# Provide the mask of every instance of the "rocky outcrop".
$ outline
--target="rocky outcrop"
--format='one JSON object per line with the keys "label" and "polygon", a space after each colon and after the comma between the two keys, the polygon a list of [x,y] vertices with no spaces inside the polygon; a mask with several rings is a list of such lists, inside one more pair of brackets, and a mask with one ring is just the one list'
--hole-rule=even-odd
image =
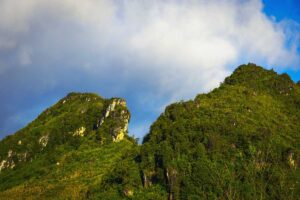
{"label": "rocky outcrop", "polygon": [[49,137],[48,135],[44,135],[46,136],[42,136],[39,140],[39,144],[43,147],[42,148],[46,147],[48,143]]}
{"label": "rocky outcrop", "polygon": [[141,173],[142,183],[144,187],[148,187],[150,185],[150,181],[149,183],[148,178],[145,172],[146,171],[141,171]]}
{"label": "rocky outcrop", "polygon": [[128,124],[130,119],[130,115],[128,110],[126,106],[126,101],[123,99],[117,98],[113,98],[105,111],[105,112],[102,117],[98,122],[96,126],[97,129],[102,127],[101,126],[109,119],[113,120],[115,125],[113,125],[110,129],[110,133],[112,137],[113,142],[117,142],[122,140],[124,138],[128,131]]}
{"label": "rocky outcrop", "polygon": [[15,164],[13,160],[8,161],[10,160],[2,160],[2,162],[0,164],[0,172],[5,169],[9,168],[13,169],[15,166]]}
{"label": "rocky outcrop", "polygon": [[8,168],[13,169],[15,167],[15,163],[13,157],[15,156],[15,152],[14,152],[11,150],[9,150],[7,154],[7,158],[1,161],[0,164],[0,173],[3,170]]}
{"label": "rocky outcrop", "polygon": [[129,198],[131,198],[132,197],[134,193],[132,189],[126,188],[123,190],[124,197],[125,196]]}
{"label": "rocky outcrop", "polygon": [[[169,167],[164,169],[164,174],[166,182],[167,185],[166,185],[168,192],[168,200],[169,200],[179,199],[175,197],[178,196],[178,186],[177,188],[178,182],[178,177],[177,179],[178,174],[177,170],[175,168]],[[141,177],[143,186],[146,188],[150,187],[154,184],[157,179],[156,175],[157,175],[155,171],[142,170],[141,173]]]}
{"label": "rocky outcrop", "polygon": [[0,161],[0,172],[6,169],[12,169],[16,167],[17,163],[22,162],[23,162],[27,161],[29,156],[27,151],[23,152],[25,153],[20,153],[14,152],[11,148],[7,153],[7,157],[5,159],[1,160]]}
{"label": "rocky outcrop", "polygon": [[156,172],[153,170],[142,170],[141,173],[142,183],[145,188],[150,187],[153,185],[154,180],[156,180]]}
{"label": "rocky outcrop", "polygon": [[169,197],[168,195],[168,200],[172,200],[176,199],[175,196],[177,192],[176,190],[177,178],[177,170],[173,168],[167,168],[165,171],[166,180],[167,180],[168,189]]}
{"label": "rocky outcrop", "polygon": [[76,130],[73,134],[73,136],[79,136],[83,137],[86,130],[86,128],[84,127],[80,127],[80,128]]}
{"label": "rocky outcrop", "polygon": [[96,126],[97,126],[98,129],[102,124],[103,124],[105,119],[109,117],[111,113],[115,111],[116,106],[120,106],[119,105],[125,108],[126,108],[126,101],[123,99],[118,98],[114,98],[108,106],[104,114],[104,115],[99,121]]}
{"label": "rocky outcrop", "polygon": [[297,163],[295,157],[295,153],[291,150],[290,149],[287,153],[287,159],[286,157],[288,165],[292,168],[295,169],[297,168]]}
{"label": "rocky outcrop", "polygon": [[[30,157],[28,151],[24,149],[24,152],[18,152],[18,151],[13,149],[9,149],[7,153],[7,157],[5,159],[1,160],[0,161],[0,172],[6,169],[11,169],[15,168],[18,164],[19,163],[28,161],[29,157]],[[37,142],[41,146],[41,150],[42,150],[46,147],[48,143],[49,137],[48,135],[44,135],[39,138]],[[23,144],[22,140],[18,140],[17,143],[18,146],[22,146]]]}

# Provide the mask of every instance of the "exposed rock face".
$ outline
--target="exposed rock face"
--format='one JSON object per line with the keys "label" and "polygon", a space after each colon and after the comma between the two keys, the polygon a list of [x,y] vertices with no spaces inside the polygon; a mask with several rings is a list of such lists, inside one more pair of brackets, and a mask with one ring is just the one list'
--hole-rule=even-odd
{"label": "exposed rock face", "polygon": [[119,126],[115,127],[112,134],[113,140],[115,142],[121,141],[127,133],[128,131],[128,125],[130,117],[129,113],[124,110],[123,109],[120,113],[120,115],[117,120],[119,120],[121,122]]}
{"label": "exposed rock face", "polygon": [[1,161],[0,162],[0,172],[6,169],[11,169],[15,168],[18,162],[23,162],[27,161],[28,157],[28,153],[27,151],[24,153],[17,153],[10,149],[7,153],[7,158]]}
{"label": "exposed rock face", "polygon": [[150,186],[149,185],[148,179],[146,174],[143,170],[141,173],[143,186],[146,187]]}
{"label": "exposed rock face", "polygon": [[[177,191],[176,190],[176,184],[178,184],[178,182],[177,177],[178,173],[176,169],[171,167],[167,167],[169,168],[164,169],[164,175],[166,179],[167,186],[168,192],[168,200],[172,200],[177,199],[175,195],[179,192]],[[142,172],[141,170],[141,175],[143,186],[147,188],[147,187],[151,187],[153,183],[156,179],[156,175],[157,175],[155,171],[151,171],[143,170]]]}
{"label": "exposed rock face", "polygon": [[117,98],[113,98],[107,108],[104,114],[104,115],[99,121],[96,126],[96,128],[100,128],[108,119],[113,119],[116,123],[116,125],[112,126],[111,129],[111,133],[113,142],[117,142],[122,140],[127,133],[128,131],[128,124],[130,119],[130,115],[128,109],[127,111],[126,102],[124,99]]}
{"label": "exposed rock face", "polygon": [[151,171],[143,170],[141,173],[143,186],[147,188],[148,187],[152,186],[152,180],[155,179],[155,171]]}
{"label": "exposed rock face", "polygon": [[15,157],[15,152],[14,152],[11,150],[9,150],[7,154],[7,159],[2,160],[0,163],[0,173],[3,170],[8,168],[13,169],[15,167],[15,163],[13,158]]}
{"label": "exposed rock face", "polygon": [[6,160],[2,160],[1,164],[0,165],[0,172],[5,169],[9,168],[11,164],[12,165],[14,166],[14,163],[11,163]]}
{"label": "exposed rock face", "polygon": [[112,135],[114,143],[115,142],[121,141],[124,137],[126,132],[125,131],[123,128],[119,127],[118,126],[115,130],[114,128]]}
{"label": "exposed rock face", "polygon": [[39,140],[39,143],[43,148],[47,146],[49,138],[49,136],[48,135],[44,135],[46,136],[42,136]]}
{"label": "exposed rock face", "polygon": [[134,193],[132,189],[124,189],[123,194],[127,197],[132,197]]}
{"label": "exposed rock face", "polygon": [[[18,163],[22,162],[26,162],[30,156],[29,155],[27,150],[24,150],[24,152],[20,152],[18,153],[17,151],[10,149],[9,149],[7,153],[7,155],[6,159],[0,160],[0,172],[6,169],[12,169],[16,167]],[[45,136],[40,137],[38,141],[38,144],[42,146],[41,149],[45,148],[46,147],[48,143],[49,137],[48,135],[43,135]],[[23,140],[18,140],[17,145],[21,146],[23,144],[22,141]]]}
{"label": "exposed rock face", "polygon": [[177,173],[176,169],[172,168],[167,168],[165,172],[167,180],[168,187],[169,193],[168,199],[170,200],[174,200],[175,199],[174,194],[176,193],[175,189],[175,185],[177,181]]}
{"label": "exposed rock face", "polygon": [[292,168],[296,169],[297,168],[297,164],[295,158],[294,152],[290,150],[287,155],[287,159],[288,165]]}
{"label": "exposed rock face", "polygon": [[73,136],[79,136],[83,137],[86,130],[86,128],[84,127],[80,127],[80,128],[76,130],[73,134]]}
{"label": "exposed rock face", "polygon": [[[97,128],[101,126],[104,122],[105,119],[109,117],[111,113],[115,111],[116,106],[120,106],[119,105],[125,108],[126,108],[126,101],[123,99],[118,98],[114,98],[113,100],[112,98],[112,101],[108,106],[103,117],[101,119],[97,125]],[[120,111],[123,112],[124,112],[124,110]]]}

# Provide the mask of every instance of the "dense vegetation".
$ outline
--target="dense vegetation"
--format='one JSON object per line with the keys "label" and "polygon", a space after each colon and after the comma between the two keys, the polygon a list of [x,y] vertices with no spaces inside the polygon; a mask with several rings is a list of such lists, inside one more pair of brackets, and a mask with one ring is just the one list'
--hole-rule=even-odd
{"label": "dense vegetation", "polygon": [[[200,94],[193,100],[175,103],[168,106],[151,127],[150,132],[145,137],[142,145],[137,145],[134,139],[128,136],[118,142],[112,142],[112,130],[125,124],[121,114],[128,112],[127,108],[117,106],[114,113],[99,127],[99,120],[112,102],[93,94],[82,94],[72,93],[44,112],[28,126],[0,142],[0,161],[8,156],[8,152],[13,149],[10,158],[15,160],[13,169],[6,169],[0,172],[0,198],[5,199],[166,199],[297,199],[300,195],[300,173],[298,165],[300,154],[300,86],[292,81],[287,74],[279,75],[272,70],[266,70],[253,64],[240,66],[216,89],[207,94]],[[49,134],[47,146],[43,147],[38,139]],[[17,161],[24,152],[29,153],[25,160]],[[81,127],[85,127],[84,135],[76,134],[80,133]]]}
{"label": "dense vegetation", "polygon": [[123,155],[134,147],[133,143],[127,140],[121,141],[121,142],[104,145],[95,145],[91,146],[87,144],[83,144],[77,149],[68,148],[61,146],[53,151],[54,152],[41,155],[29,163],[25,165],[12,170],[8,170],[2,173],[0,177],[0,199],[62,199],[84,199],[89,196],[89,189],[99,185],[105,175],[110,173],[113,168],[117,166]]}
{"label": "dense vegetation", "polygon": [[176,103],[167,107],[165,111],[152,126],[149,134],[145,137],[141,152],[142,161],[141,166],[145,177],[153,184],[163,185],[169,193],[169,199],[297,199],[300,194],[300,178],[297,163],[300,154],[300,88],[286,74],[278,75],[272,70],[268,71],[253,64],[239,66],[230,77],[226,78],[224,83],[218,88],[207,94],[200,94],[192,101]]}
{"label": "dense vegetation", "polygon": [[[133,148],[137,148],[136,142],[127,135],[123,141],[112,143],[114,131],[125,124],[123,119],[124,115],[129,118],[130,114],[125,106],[115,105],[114,110],[110,110],[110,114],[104,120],[104,116],[107,112],[108,108],[116,98],[110,99],[104,99],[95,94],[83,93],[71,93],[53,106],[47,109],[32,122],[27,126],[19,131],[15,134],[7,137],[0,142],[0,199],[42,199],[46,198],[53,199],[72,199],[85,198],[89,188],[100,183],[104,175],[109,173],[114,168],[125,153]],[[99,125],[100,120],[103,119],[103,124]]]}

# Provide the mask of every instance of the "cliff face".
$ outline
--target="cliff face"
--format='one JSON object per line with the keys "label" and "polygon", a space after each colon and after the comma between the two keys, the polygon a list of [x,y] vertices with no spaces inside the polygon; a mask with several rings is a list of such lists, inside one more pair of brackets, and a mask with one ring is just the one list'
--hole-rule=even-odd
{"label": "cliff face", "polygon": [[[17,132],[15,135],[9,136],[0,142],[0,172],[6,169],[13,169],[20,163],[34,159],[38,154],[47,153],[53,148],[60,145],[73,146],[79,145],[87,138],[100,144],[112,142],[118,142],[124,139],[127,134],[130,114],[126,106],[125,100],[118,98],[104,99],[94,94],[80,93],[71,93],[56,104],[43,112],[40,116],[26,127]],[[100,142],[96,139],[102,138]]]}
{"label": "cliff face", "polygon": [[126,106],[126,101],[123,99],[117,98],[113,98],[108,105],[104,114],[96,125],[97,129],[101,127],[107,120],[113,120],[116,125],[115,126],[111,126],[111,130],[109,131],[112,136],[112,138],[113,142],[117,142],[122,140],[124,138],[128,131],[128,125],[130,118],[130,114]]}

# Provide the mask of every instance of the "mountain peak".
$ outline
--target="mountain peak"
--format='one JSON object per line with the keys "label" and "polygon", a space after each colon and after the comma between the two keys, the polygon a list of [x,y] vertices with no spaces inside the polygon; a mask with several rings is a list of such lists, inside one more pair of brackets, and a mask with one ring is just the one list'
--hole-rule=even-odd
{"label": "mountain peak", "polygon": [[268,77],[274,77],[278,75],[273,69],[269,70],[265,69],[264,68],[253,63],[247,63],[249,64],[244,64],[237,67],[231,75],[225,79],[225,83],[230,84],[239,84],[244,83],[250,81],[259,81],[267,78]]}
{"label": "mountain peak", "polygon": [[142,174],[144,186],[149,187],[158,183],[165,186],[169,199],[191,199],[195,197],[202,199],[292,199],[299,195],[299,184],[296,180],[299,160],[299,144],[300,90],[286,74],[279,75],[272,70],[266,70],[254,64],[240,65],[225,81],[220,87],[207,94],[199,94],[194,101],[175,103],[167,107],[163,114],[153,124],[141,147],[141,157],[143,169]]}
{"label": "mountain peak", "polygon": [[279,75],[273,69],[269,70],[263,68],[252,63],[245,65],[240,65],[233,73],[233,74],[225,79],[224,83],[230,85],[239,85],[259,91],[266,91],[270,94],[277,95],[283,95],[287,96],[291,94],[296,84],[292,80],[288,74],[284,73]]}
{"label": "mountain peak", "polygon": [[33,159],[39,154],[48,153],[59,146],[63,146],[73,148],[79,148],[80,145],[86,142],[98,144],[98,145],[121,141],[127,136],[130,113],[126,105],[126,101],[121,98],[104,99],[96,94],[90,93],[76,93],[72,92],[60,100],[54,105],[44,111],[32,122],[27,126],[19,131],[15,134],[7,137],[1,142],[0,149],[0,171],[10,168],[14,168],[19,164]]}

